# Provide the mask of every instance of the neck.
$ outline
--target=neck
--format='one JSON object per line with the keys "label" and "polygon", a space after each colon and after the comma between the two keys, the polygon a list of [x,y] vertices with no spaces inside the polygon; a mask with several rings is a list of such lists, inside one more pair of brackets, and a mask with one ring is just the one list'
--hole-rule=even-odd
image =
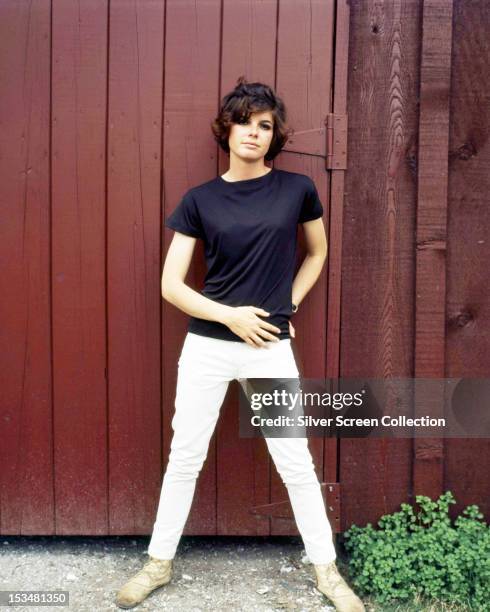
{"label": "neck", "polygon": [[244,161],[233,156],[230,159],[230,165],[228,171],[221,177],[227,180],[231,180],[236,181],[257,178],[270,172],[271,168],[264,164],[264,158],[251,162]]}

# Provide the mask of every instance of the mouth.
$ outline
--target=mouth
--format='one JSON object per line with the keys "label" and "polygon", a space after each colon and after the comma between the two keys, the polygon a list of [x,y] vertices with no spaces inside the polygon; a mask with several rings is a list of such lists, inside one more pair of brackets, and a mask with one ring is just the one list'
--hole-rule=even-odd
{"label": "mouth", "polygon": [[253,143],[242,143],[247,146],[257,147],[259,146]]}

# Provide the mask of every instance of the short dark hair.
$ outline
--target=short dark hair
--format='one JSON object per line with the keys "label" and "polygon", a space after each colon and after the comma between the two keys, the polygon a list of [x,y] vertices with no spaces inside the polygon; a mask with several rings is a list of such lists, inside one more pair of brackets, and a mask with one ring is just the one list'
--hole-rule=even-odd
{"label": "short dark hair", "polygon": [[273,136],[268,152],[265,156],[265,160],[272,160],[277,156],[288,140],[289,130],[286,124],[286,110],[282,99],[276,95],[272,88],[260,82],[248,83],[242,75],[237,81],[236,87],[222,99],[220,111],[218,115],[210,125],[216,141],[225,152],[229,154],[229,146],[228,142],[231,126],[243,119],[247,120],[252,112],[271,111],[274,119]]}

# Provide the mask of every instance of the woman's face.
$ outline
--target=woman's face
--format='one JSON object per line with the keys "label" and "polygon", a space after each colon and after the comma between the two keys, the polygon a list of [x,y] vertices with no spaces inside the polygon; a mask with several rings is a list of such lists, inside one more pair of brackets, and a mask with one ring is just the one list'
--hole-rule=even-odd
{"label": "woman's face", "polygon": [[[268,151],[273,138],[273,116],[271,111],[263,111],[251,113],[249,119],[237,123],[233,123],[230,130],[229,141],[230,155],[233,154],[245,160],[257,160],[264,157]],[[255,146],[248,144],[252,142]]]}

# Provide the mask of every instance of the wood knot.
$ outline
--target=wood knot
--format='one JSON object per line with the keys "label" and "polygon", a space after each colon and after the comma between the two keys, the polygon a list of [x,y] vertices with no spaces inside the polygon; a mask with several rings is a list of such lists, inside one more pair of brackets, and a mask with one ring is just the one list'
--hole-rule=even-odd
{"label": "wood knot", "polygon": [[470,324],[475,319],[472,313],[468,311],[458,313],[449,319],[449,326],[456,328],[462,328]]}
{"label": "wood knot", "polygon": [[471,141],[465,143],[461,146],[455,150],[450,153],[450,158],[452,159],[467,160],[476,155],[477,153],[475,145]]}

